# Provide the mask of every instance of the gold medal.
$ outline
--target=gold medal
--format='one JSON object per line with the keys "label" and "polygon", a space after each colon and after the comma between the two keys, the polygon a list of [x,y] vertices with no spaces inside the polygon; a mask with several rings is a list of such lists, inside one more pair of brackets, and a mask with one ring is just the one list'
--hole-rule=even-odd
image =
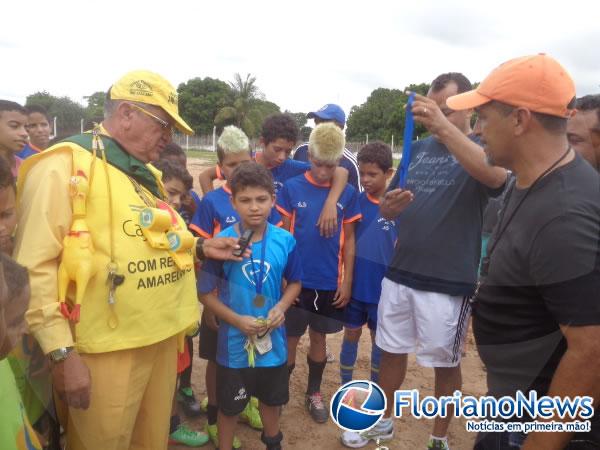
{"label": "gold medal", "polygon": [[260,308],[264,307],[265,303],[265,297],[261,294],[257,294],[254,299],[253,302],[254,306],[258,308]]}

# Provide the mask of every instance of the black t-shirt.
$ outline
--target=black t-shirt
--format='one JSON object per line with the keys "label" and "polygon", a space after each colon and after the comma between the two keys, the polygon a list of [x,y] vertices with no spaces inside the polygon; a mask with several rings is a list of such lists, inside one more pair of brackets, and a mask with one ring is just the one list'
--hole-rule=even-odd
{"label": "black t-shirt", "polygon": [[[553,375],[567,346],[559,325],[600,325],[600,256],[599,251],[600,229],[600,176],[577,155],[574,160],[550,173],[538,183],[524,201],[499,241],[490,258],[488,272],[482,283],[474,308],[473,327],[479,353],[487,369],[489,394],[496,396],[513,395],[517,389],[526,392],[534,388],[541,396],[547,392]],[[498,233],[526,192],[515,187],[507,197],[503,212],[488,245],[491,250]]]}

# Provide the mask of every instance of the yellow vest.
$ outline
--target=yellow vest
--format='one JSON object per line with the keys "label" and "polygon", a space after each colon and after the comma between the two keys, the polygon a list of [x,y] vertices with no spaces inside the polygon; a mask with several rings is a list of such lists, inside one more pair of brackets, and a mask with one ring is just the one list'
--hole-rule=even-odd
{"label": "yellow vest", "polygon": [[[124,281],[115,291],[116,302],[113,307],[109,306],[109,286],[107,281],[111,250],[109,206],[105,167],[99,153],[92,174],[86,174],[91,183],[87,204],[86,220],[95,250],[95,260],[98,265],[97,273],[89,281],[81,307],[80,322],[73,326],[76,349],[83,353],[98,353],[147,346],[183,332],[196,326],[200,312],[196,291],[195,274],[193,269],[179,270],[167,250],[151,248],[144,238],[139,224],[140,212],[146,205],[125,173],[108,164],[108,171],[112,196],[114,259],[118,266],[117,272],[124,275]],[[21,167],[19,176],[21,184],[34,164],[59,153],[71,153],[74,168],[90,168],[93,158],[92,154],[77,144],[65,142],[26,160]],[[66,301],[72,304],[75,291],[74,283],[70,283]],[[160,171],[150,168],[161,188]],[[185,230],[186,225],[182,218],[176,213],[178,224]],[[116,317],[118,323],[109,325],[109,317]],[[64,179],[65,190],[69,190],[69,179]],[[62,240],[69,230],[64,230],[64,234],[58,238]],[[149,191],[145,190],[147,196],[152,197]]]}

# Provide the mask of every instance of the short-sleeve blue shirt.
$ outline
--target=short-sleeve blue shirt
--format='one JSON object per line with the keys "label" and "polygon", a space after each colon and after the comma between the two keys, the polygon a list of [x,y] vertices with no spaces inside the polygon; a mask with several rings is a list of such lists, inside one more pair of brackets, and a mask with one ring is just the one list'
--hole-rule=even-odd
{"label": "short-sleeve blue shirt", "polygon": [[[233,207],[230,200],[231,192],[227,187],[223,186],[215,190],[211,191],[204,196],[196,210],[189,226],[189,228],[204,238],[210,238],[218,234],[221,230],[225,229],[238,222],[240,218],[238,214]],[[276,225],[281,224],[281,216],[277,210],[273,208],[268,219],[269,223]]]}
{"label": "short-sleeve blue shirt", "polygon": [[277,204],[278,210],[292,221],[290,230],[297,240],[299,252],[302,260],[302,266],[303,276],[302,281],[303,287],[322,290],[337,290],[342,273],[342,255],[344,236],[342,224],[358,221],[361,217],[357,193],[351,185],[346,185],[337,203],[339,220],[337,231],[333,237],[327,238],[321,236],[317,222],[330,190],[330,185],[325,186],[317,184],[311,176],[309,171],[304,174],[293,178],[286,182],[278,195]]}
{"label": "short-sleeve blue shirt", "polygon": [[[293,283],[302,279],[300,261],[294,237],[287,231],[269,224],[267,229],[262,293],[265,297],[265,305],[257,308],[253,303],[256,295],[255,281],[253,271],[259,269],[263,241],[252,243],[252,256],[254,264],[247,257],[243,262],[207,260],[203,266],[198,282],[198,290],[202,295],[217,289],[219,300],[238,314],[266,318],[270,309],[280,301],[282,293],[281,288],[283,279]],[[247,337],[238,329],[223,321],[218,330],[217,362],[221,365],[232,368],[248,368],[248,355],[244,347]],[[287,362],[287,339],[284,325],[271,331],[272,350],[263,355],[256,354],[255,367],[271,367],[283,365]],[[240,237],[234,226],[219,233],[219,237]]]}
{"label": "short-sleeve blue shirt", "polygon": [[359,204],[363,219],[356,225],[356,254],[352,290],[352,298],[367,303],[379,303],[381,291],[381,284],[394,252],[394,248],[398,235],[395,221],[386,219],[381,216],[379,209],[379,200],[371,197],[364,191],[359,197]]}
{"label": "short-sleeve blue shirt", "polygon": [[277,194],[287,180],[294,177],[302,174],[311,169],[310,163],[302,161],[298,161],[288,158],[280,165],[271,169],[271,171],[274,181],[275,193]]}

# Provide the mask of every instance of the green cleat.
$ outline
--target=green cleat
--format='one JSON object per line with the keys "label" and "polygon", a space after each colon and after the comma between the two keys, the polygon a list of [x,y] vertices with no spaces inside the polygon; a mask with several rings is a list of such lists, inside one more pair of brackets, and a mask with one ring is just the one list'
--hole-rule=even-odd
{"label": "green cleat", "polygon": [[[217,424],[211,425],[207,423],[204,430],[212,442],[216,449],[219,445]],[[234,436],[233,443],[233,449],[240,449],[242,445],[241,442],[237,436]]]}
{"label": "green cleat", "polygon": [[200,406],[200,408],[201,412],[206,413],[207,413],[208,401],[208,397],[206,397],[201,401]]}
{"label": "green cleat", "polygon": [[181,424],[174,432],[169,435],[169,444],[185,445],[191,447],[199,447],[205,445],[209,441],[209,437],[206,433],[192,430],[186,424]]}
{"label": "green cleat", "polygon": [[262,430],[263,426],[262,422],[258,408],[258,399],[252,396],[250,401],[242,412],[239,417],[240,421],[247,424],[251,427],[257,430]]}

